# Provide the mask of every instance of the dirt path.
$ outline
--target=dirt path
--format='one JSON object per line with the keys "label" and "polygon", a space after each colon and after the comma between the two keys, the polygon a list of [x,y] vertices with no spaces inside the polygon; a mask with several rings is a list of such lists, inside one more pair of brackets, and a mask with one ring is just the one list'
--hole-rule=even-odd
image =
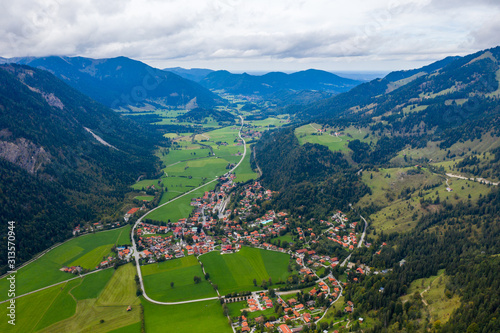
{"label": "dirt path", "polygon": [[422,301],[425,305],[425,306],[429,306],[428,305],[427,301],[423,298],[423,294],[428,291],[429,291],[431,286],[429,285],[425,290],[420,293],[420,294]]}
{"label": "dirt path", "polygon": [[486,184],[490,184],[496,186],[500,185],[499,184],[498,182],[494,182],[487,180],[483,178],[470,178],[459,175],[452,174],[450,173],[446,173],[446,176],[460,179],[473,181],[478,182],[483,182]]}

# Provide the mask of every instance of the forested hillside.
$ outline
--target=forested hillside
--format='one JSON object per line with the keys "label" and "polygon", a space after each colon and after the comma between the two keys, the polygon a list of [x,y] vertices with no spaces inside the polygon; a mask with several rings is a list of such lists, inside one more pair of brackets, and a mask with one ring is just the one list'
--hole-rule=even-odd
{"label": "forested hillside", "polygon": [[[368,221],[367,246],[355,250],[350,261],[364,264],[380,274],[362,274],[339,266],[333,271],[337,275],[347,274],[349,282],[344,298],[357,304],[351,318],[365,317],[371,322],[368,332],[500,332],[498,304],[500,300],[499,288],[500,218],[500,192],[497,185],[500,137],[500,47],[461,57],[451,57],[419,69],[392,73],[382,79],[359,85],[348,92],[305,107],[288,107],[285,112],[296,112],[306,123],[265,135],[257,147],[255,161],[263,172],[262,180],[280,193],[273,200],[274,205],[303,215],[308,222],[310,218],[326,219],[334,209],[348,210],[353,215],[363,215]],[[423,299],[424,292],[407,293],[418,281],[438,276],[443,280],[442,298],[457,304],[446,315],[438,312]],[[459,182],[453,174],[463,178]]]}
{"label": "forested hillside", "polygon": [[[151,152],[160,141],[167,144],[159,133],[141,127],[132,121],[123,118],[111,110],[83,95],[67,85],[48,72],[26,66],[12,65],[1,65],[0,71],[0,158],[2,165],[0,192],[1,211],[0,218],[3,226],[9,220],[16,221],[16,230],[18,242],[18,263],[27,260],[32,255],[69,236],[72,227],[80,223],[99,220],[103,216],[115,214],[130,184],[143,174],[152,175],[156,173],[156,159]],[[7,231],[5,227],[1,232],[3,238]],[[6,258],[2,258],[1,264],[5,263]],[[7,245],[3,242],[2,249]]]}
{"label": "forested hillside", "polygon": [[342,209],[348,209],[350,203],[355,202],[371,190],[360,181],[360,177],[354,168],[350,166],[341,153],[333,153],[325,146],[313,144],[300,145],[291,128],[287,128],[274,133],[266,133],[256,147],[256,161],[263,171],[262,181],[273,190],[279,191],[279,195],[274,199],[274,204],[281,209],[288,209],[307,218],[320,217],[337,208]]}
{"label": "forested hillside", "polygon": [[48,70],[71,86],[97,101],[113,109],[135,107],[153,108],[159,106],[187,107],[192,108],[197,106],[211,107],[222,100],[220,98],[195,82],[183,78],[176,74],[153,68],[141,62],[124,57],[120,57],[108,59],[95,59],[79,57],[63,57],[51,56],[51,57],[11,59],[17,63]]}

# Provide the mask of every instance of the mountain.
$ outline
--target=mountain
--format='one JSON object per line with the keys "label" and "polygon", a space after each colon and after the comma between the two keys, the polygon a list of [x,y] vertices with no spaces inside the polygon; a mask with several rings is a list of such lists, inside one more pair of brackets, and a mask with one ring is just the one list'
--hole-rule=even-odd
{"label": "mountain", "polygon": [[400,140],[402,144],[424,147],[430,141],[439,141],[440,148],[447,148],[459,141],[479,139],[481,135],[490,132],[495,136],[500,135],[498,124],[500,109],[498,102],[500,95],[500,47],[482,51],[463,57],[450,57],[420,69],[390,73],[385,78],[360,85],[348,92],[311,105],[302,110],[304,117],[311,117],[332,123],[341,120],[345,123],[367,126],[380,136],[390,137],[392,141]]}
{"label": "mountain", "polygon": [[[362,329],[368,332],[406,331],[465,332],[499,332],[500,268],[500,189],[497,184],[500,178],[500,46],[462,57],[450,57],[416,70],[392,72],[384,78],[360,85],[345,93],[301,108],[289,108],[305,119],[303,123],[263,134],[254,151],[254,162],[262,171],[261,183],[278,192],[265,209],[289,209],[291,222],[298,215],[302,230],[318,226],[337,210],[344,210],[351,220],[356,219],[355,231],[366,230],[365,238],[348,258],[359,267],[369,267],[371,271],[349,269],[338,265],[331,270],[335,276],[347,274],[348,284],[344,290],[344,300],[355,303],[353,318],[368,317],[374,322]],[[447,316],[443,318],[441,310],[448,306]]]}
{"label": "mountain", "polygon": [[150,105],[158,107],[170,106],[192,108],[199,106],[211,107],[221,102],[220,98],[195,82],[183,78],[171,72],[166,72],[149,66],[141,62],[124,57],[105,59],[95,59],[79,57],[68,57],[50,56],[38,58],[14,58],[9,60],[17,63],[48,70],[66,83],[97,101],[113,109],[135,107],[144,107]]}
{"label": "mountain", "polygon": [[246,73],[240,74],[233,74],[227,71],[218,71],[208,74],[204,79],[200,81],[200,84],[212,90],[222,90],[228,93],[246,95],[258,95],[263,96],[274,93],[281,90],[292,90],[296,91],[303,90],[317,90],[338,93],[347,91],[361,83],[360,81],[343,78],[331,73],[319,70],[309,69],[309,70],[288,74],[280,72],[273,72],[260,76],[250,75]]}
{"label": "mountain", "polygon": [[[140,126],[72,88],[47,71],[22,65],[10,64],[0,66],[0,166],[1,170],[0,185],[0,223],[5,226],[8,221],[16,221],[17,259],[19,263],[28,259],[34,254],[69,237],[74,226],[81,223],[98,221],[103,217],[117,214],[114,221],[121,219],[119,209],[130,184],[143,174],[152,175],[156,173],[157,158],[151,152],[162,139],[161,134]],[[0,244],[0,252],[5,253],[5,244]],[[7,228],[3,228],[0,237],[5,237]],[[5,258],[1,258],[0,264],[5,264]]]}
{"label": "mountain", "polygon": [[162,70],[166,71],[171,72],[176,74],[186,79],[191,80],[197,82],[199,82],[206,77],[206,76],[214,71],[210,69],[196,68],[187,69],[179,67],[175,67],[173,68],[166,68]]}

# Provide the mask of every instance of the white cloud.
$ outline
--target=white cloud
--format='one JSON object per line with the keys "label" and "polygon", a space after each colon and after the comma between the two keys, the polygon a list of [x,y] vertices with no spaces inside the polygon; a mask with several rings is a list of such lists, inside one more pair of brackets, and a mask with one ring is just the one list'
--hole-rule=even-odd
{"label": "white cloud", "polygon": [[161,66],[191,66],[204,65],[216,68],[235,68],[246,64],[264,69],[321,65],[327,67],[350,67],[371,65],[376,69],[412,65],[423,59],[430,61],[452,54],[464,54],[500,44],[496,35],[500,6],[493,0],[363,0],[343,1],[321,0],[251,0],[218,0],[212,1],[190,0],[106,0],[18,0],[0,5],[0,12],[0,56],[80,55],[99,58],[123,55]]}

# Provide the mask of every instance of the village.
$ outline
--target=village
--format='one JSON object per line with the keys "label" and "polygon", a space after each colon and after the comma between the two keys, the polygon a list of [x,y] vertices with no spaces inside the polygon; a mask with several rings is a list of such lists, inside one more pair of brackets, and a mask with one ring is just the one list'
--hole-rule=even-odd
{"label": "village", "polygon": [[[289,254],[296,274],[290,276],[293,285],[298,286],[295,290],[270,289],[251,293],[244,297],[247,307],[237,316],[230,317],[234,332],[250,332],[258,326],[266,330],[282,332],[295,332],[304,325],[319,322],[325,315],[329,307],[339,299],[348,281],[342,282],[333,276],[333,271],[337,266],[346,264],[346,274],[371,274],[370,268],[362,264],[357,265],[343,257],[317,252],[313,248],[320,242],[331,241],[348,254],[359,246],[359,236],[356,232],[357,222],[350,222],[344,213],[337,211],[327,219],[317,221],[313,227],[297,227],[286,211],[262,210],[262,203],[271,200],[274,193],[256,181],[240,186],[233,183],[235,176],[229,173],[219,178],[219,184],[214,190],[205,192],[203,197],[192,199],[191,204],[193,210],[189,217],[180,219],[176,222],[160,223],[146,219],[138,224],[134,235],[141,265],[145,265],[190,256],[198,256],[214,251],[224,254],[237,252],[244,246]],[[128,246],[118,246],[113,248],[113,254],[103,259],[95,269],[101,269],[133,260],[133,249]],[[74,233],[86,233],[102,229],[101,223],[95,223],[81,230],[79,226],[75,228]],[[130,209],[124,216],[125,223],[145,210],[144,206]],[[62,267],[61,271],[79,275],[82,271],[82,267]],[[344,313],[349,314],[355,310],[351,301],[344,303]],[[222,303],[227,304],[242,299],[226,295]],[[264,314],[269,309],[273,309],[277,315],[267,318]],[[121,223],[116,223],[112,228],[119,227]],[[351,282],[357,282],[358,278],[354,277]],[[369,247],[370,243],[363,244]]]}
{"label": "village", "polygon": [[[267,329],[276,329],[281,332],[292,332],[294,327],[319,321],[325,314],[328,307],[338,300],[347,282],[342,282],[333,277],[332,270],[339,265],[344,258],[316,253],[310,246],[327,238],[349,253],[359,245],[359,236],[355,231],[358,222],[350,223],[346,215],[338,211],[326,220],[319,220],[320,232],[315,233],[313,228],[296,227],[291,229],[288,213],[284,211],[267,210],[257,217],[256,212],[261,212],[260,204],[272,198],[273,192],[265,188],[257,181],[238,187],[233,183],[234,175],[229,174],[219,178],[219,185],[215,190],[205,192],[203,196],[192,200],[193,211],[189,217],[163,225],[141,222],[137,227],[135,236],[142,265],[194,255],[198,256],[213,251],[218,251],[223,254],[237,252],[244,246],[252,247],[289,254],[297,269],[299,280],[296,284],[308,287],[297,291],[278,291],[271,289],[246,295],[247,309],[243,310],[240,316],[231,318],[235,332],[250,332],[252,328],[262,324]],[[346,269],[358,274],[370,274],[369,267],[348,262]],[[249,315],[254,312],[258,314],[272,308],[281,315],[271,318]],[[352,313],[355,305],[350,302],[345,304],[344,313]],[[281,236],[293,234],[297,235],[290,241],[276,241]],[[119,258],[127,260],[130,254],[122,250],[118,254]],[[228,303],[234,300],[227,296],[223,303]]]}

